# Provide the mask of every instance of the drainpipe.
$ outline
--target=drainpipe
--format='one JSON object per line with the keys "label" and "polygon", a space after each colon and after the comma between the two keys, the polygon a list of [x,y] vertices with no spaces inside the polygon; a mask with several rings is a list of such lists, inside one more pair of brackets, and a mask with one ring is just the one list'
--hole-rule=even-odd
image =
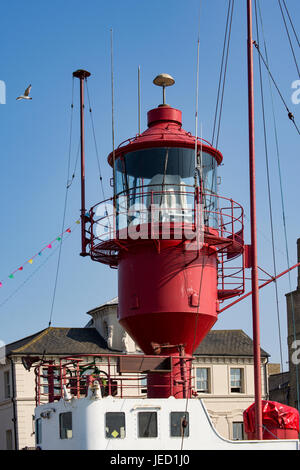
{"label": "drainpipe", "polygon": [[264,364],[264,370],[265,388],[265,399],[268,400],[270,399],[269,384],[269,380],[268,365],[269,361],[267,356],[266,362]]}
{"label": "drainpipe", "polygon": [[12,420],[14,425],[14,446],[15,450],[18,450],[17,430],[17,422],[16,403],[16,394],[15,375],[15,368],[14,363],[12,358],[10,358],[11,366],[11,370],[12,390],[12,395],[11,399],[13,407],[13,416]]}

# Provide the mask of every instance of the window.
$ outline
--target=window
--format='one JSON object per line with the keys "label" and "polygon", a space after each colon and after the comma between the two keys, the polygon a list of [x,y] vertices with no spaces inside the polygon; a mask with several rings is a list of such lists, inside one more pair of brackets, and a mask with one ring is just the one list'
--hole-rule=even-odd
{"label": "window", "polygon": [[197,392],[206,393],[210,393],[210,370],[207,368],[202,368],[198,367],[197,369],[196,367],[196,388]]}
{"label": "window", "polygon": [[12,430],[7,430],[6,433],[6,450],[13,450],[13,445]]}
{"label": "window", "polygon": [[119,438],[124,439],[125,437],[125,413],[121,412],[107,412],[105,416],[106,416],[106,438]]}
{"label": "window", "polygon": [[188,437],[189,435],[189,416],[188,412],[171,412],[170,415],[170,433],[171,437]]}
{"label": "window", "polygon": [[42,438],[42,422],[41,418],[37,418],[35,422],[35,431],[36,445],[41,444]]}
{"label": "window", "polygon": [[233,422],[232,425],[233,426],[232,428],[233,440],[243,440],[244,438],[244,426],[243,422]]}
{"label": "window", "polygon": [[237,368],[233,368],[231,369],[230,370],[230,391],[233,393],[243,393],[243,369]]}
{"label": "window", "polygon": [[41,379],[42,377],[42,393],[48,395],[49,391],[55,395],[55,391],[60,391],[60,375],[59,370],[54,368],[50,369],[46,368],[44,368],[43,367]]}
{"label": "window", "polygon": [[43,385],[42,388],[43,392],[41,393],[46,394],[50,393],[49,392],[48,383],[48,370],[49,369],[46,368],[42,369],[42,377],[41,375]]}
{"label": "window", "polygon": [[230,391],[234,393],[242,393],[243,391],[243,369],[239,368],[234,368],[230,369]]}
{"label": "window", "polygon": [[10,373],[9,371],[5,371],[4,374],[4,397],[7,398],[11,398],[11,390],[10,377]]}
{"label": "window", "polygon": [[154,438],[158,436],[157,423],[157,413],[155,412],[139,412],[138,415],[138,437],[143,438]]}
{"label": "window", "polygon": [[142,394],[148,393],[147,392],[147,376],[145,376],[141,379],[140,384],[140,389]]}
{"label": "window", "polygon": [[61,413],[59,416],[60,434],[60,438],[63,439],[68,439],[72,438],[72,413],[70,412],[64,412],[66,413]]}

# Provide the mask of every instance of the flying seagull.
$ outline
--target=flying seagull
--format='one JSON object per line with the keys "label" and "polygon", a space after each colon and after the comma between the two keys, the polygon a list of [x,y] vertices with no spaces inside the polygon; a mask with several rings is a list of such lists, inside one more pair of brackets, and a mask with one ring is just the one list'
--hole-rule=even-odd
{"label": "flying seagull", "polygon": [[29,94],[31,89],[31,85],[29,85],[26,89],[24,93],[24,95],[22,95],[16,98],[16,100],[25,99],[30,99],[30,100],[33,98],[29,97]]}

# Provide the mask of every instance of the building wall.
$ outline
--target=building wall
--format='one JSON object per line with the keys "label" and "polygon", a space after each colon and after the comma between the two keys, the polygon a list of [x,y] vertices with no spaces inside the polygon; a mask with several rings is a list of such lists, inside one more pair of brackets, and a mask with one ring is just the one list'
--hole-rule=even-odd
{"label": "building wall", "polygon": [[135,353],[137,350],[136,344],[125,330],[121,326],[118,321],[117,314],[117,304],[108,304],[88,312],[92,317],[93,322],[91,326],[95,327],[98,332],[107,342],[109,348],[122,352],[127,353]]}
{"label": "building wall", "polygon": [[[11,368],[9,362],[0,366],[0,450],[7,450],[7,443],[6,432],[9,431],[11,432],[12,440],[12,448],[15,449],[14,434],[13,411],[12,394]],[[9,372],[10,384],[10,392],[9,397],[6,396],[5,391],[5,385],[4,374]]]}
{"label": "building wall", "polygon": [[[14,358],[15,390],[15,394],[14,401],[15,405],[16,421],[17,447],[19,449],[26,447],[35,447],[34,425],[33,418],[35,406],[35,378],[34,369],[27,371],[24,367],[20,358]],[[11,429],[13,440],[13,448],[15,448],[14,435],[14,425],[13,421],[14,413],[12,397],[13,399],[12,375],[11,364],[9,360],[5,365],[0,366],[0,450],[7,450],[6,439],[6,431]],[[10,377],[10,398],[5,398],[5,392],[4,373],[9,371]]]}
{"label": "building wall", "polygon": [[[297,289],[293,292],[286,294],[287,308],[288,338],[287,337],[289,356],[290,383],[289,398],[289,405],[298,408],[297,397],[297,381],[300,386],[300,353],[297,353],[297,348],[299,351],[300,345],[300,266],[298,269],[298,280]],[[297,242],[298,262],[300,262],[300,238]]]}
{"label": "building wall", "polygon": [[17,411],[18,433],[19,450],[25,447],[25,446],[34,447],[35,445],[34,424],[33,419],[35,404],[35,376],[33,367],[30,371],[25,370],[20,358],[17,358],[15,364],[15,373],[17,378],[16,383],[16,397]]}
{"label": "building wall", "polygon": [[[243,411],[249,407],[254,401],[254,371],[253,358],[215,357],[198,357],[194,364],[195,367],[205,368],[209,368],[211,380],[210,389],[209,393],[199,393],[198,396],[203,399],[208,412],[216,429],[221,436],[229,439],[233,439],[233,422],[239,423],[243,423]],[[235,393],[231,392],[230,383],[230,368],[238,368],[243,370],[243,384],[241,393]],[[261,373],[262,385],[262,398],[266,399],[268,394],[267,365],[267,359],[262,359]]]}

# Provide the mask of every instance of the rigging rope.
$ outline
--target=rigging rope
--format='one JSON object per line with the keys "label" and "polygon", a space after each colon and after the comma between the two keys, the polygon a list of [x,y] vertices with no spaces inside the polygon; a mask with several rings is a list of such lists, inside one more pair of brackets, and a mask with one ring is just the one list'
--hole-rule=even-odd
{"label": "rigging rope", "polygon": [[68,187],[69,188],[72,184],[76,174],[77,166],[79,158],[80,152],[80,138],[79,141],[77,151],[75,163],[74,169],[72,173],[71,179],[69,180],[67,185]]}
{"label": "rigging rope", "polygon": [[288,39],[292,53],[297,71],[298,72],[298,76],[300,77],[300,73],[297,61],[294,50],[290,35],[288,29],[286,21],[280,0],[278,0],[278,2],[283,20],[285,27],[286,32],[288,37]]}
{"label": "rigging rope", "polygon": [[[196,183],[197,175],[200,180],[200,188],[202,188],[202,141],[201,139],[200,157],[200,161],[198,161],[197,141],[198,125],[198,112],[199,90],[199,64],[200,42],[200,30],[202,6],[202,1],[200,0],[199,5],[198,33],[197,48],[197,54],[196,77],[196,95],[195,118],[195,185],[195,198],[196,196]],[[199,293],[197,310],[195,322],[194,336],[192,352],[193,354],[195,343],[199,311],[200,296],[202,284],[203,272],[204,267],[203,266],[200,278]],[[185,415],[184,422],[187,423],[187,411],[188,407],[189,395],[191,387],[191,377],[190,372],[188,378],[187,396],[186,400]],[[181,449],[182,451],[183,449],[185,435],[184,428],[182,430]],[[187,276],[184,268],[183,273],[187,290]],[[198,224],[198,218],[196,221],[196,233],[200,228]],[[188,367],[189,372],[191,365],[189,363]],[[197,234],[197,244],[199,243],[198,236]],[[199,248],[197,247],[199,258]],[[184,251],[187,247],[183,247]],[[186,367],[186,362],[183,366]],[[196,213],[195,218],[196,220]],[[202,189],[201,192],[202,195]],[[198,199],[197,202],[198,205]]]}
{"label": "rigging rope", "polygon": [[292,113],[289,109],[283,97],[282,93],[281,93],[277,84],[273,76],[267,63],[260,50],[259,46],[256,41],[253,41],[253,43],[266,68],[273,83],[285,107],[287,111],[289,119],[292,121],[299,135],[300,133],[299,129],[295,121],[294,115]]}
{"label": "rigging rope", "polygon": [[[103,200],[104,201],[106,201],[105,191],[104,190],[103,179],[101,170],[100,159],[98,149],[97,141],[96,137],[94,121],[93,116],[91,104],[89,92],[87,78],[85,78],[85,81],[88,99],[89,108],[89,112],[91,120],[93,137],[95,148],[96,157],[98,169],[101,188]],[[107,217],[107,219],[110,230],[112,229],[111,224],[107,203],[105,202],[104,204],[105,212],[105,216],[103,217]]]}
{"label": "rigging rope", "polygon": [[214,145],[214,139],[216,126],[216,122],[218,113],[219,101],[222,78],[223,67],[225,54],[226,42],[228,27],[229,18],[230,10],[230,0],[229,0],[228,5],[228,9],[226,23],[224,39],[223,46],[222,56],[220,69],[219,80],[217,96],[217,100],[216,104],[214,120],[212,138],[211,143],[212,141],[212,145]]}
{"label": "rigging rope", "polygon": [[40,264],[39,264],[37,268],[31,272],[29,276],[18,286],[15,290],[0,303],[0,308],[2,308],[11,298],[15,296],[20,289],[40,270],[49,260],[57,251],[59,248],[59,246],[57,246],[57,247],[53,249],[50,255],[46,257],[44,261]]}
{"label": "rigging rope", "polygon": [[103,179],[101,170],[100,161],[96,136],[94,123],[90,98],[89,92],[87,79],[85,77],[85,83],[87,92],[89,107],[89,111],[91,120],[93,137],[95,148],[96,157],[97,161],[99,176],[101,187],[103,199],[104,200],[106,199],[105,194],[103,183]]}
{"label": "rigging rope", "polygon": [[[216,129],[217,114],[219,113],[217,128],[217,134],[215,146],[217,148],[218,144],[220,128],[223,106],[224,93],[226,80],[228,61],[229,52],[230,46],[231,32],[233,15],[234,5],[234,0],[229,0],[228,6],[228,10],[226,24],[224,39],[222,57],[220,71],[217,99],[215,114],[213,132],[212,140],[212,144],[214,145],[214,141]],[[219,106],[221,84],[223,81],[221,94],[220,109]],[[224,64],[224,58],[226,55],[225,62],[225,67]],[[223,66],[224,68],[224,74],[223,71]]]}
{"label": "rigging rope", "polygon": [[[70,163],[71,157],[72,137],[73,121],[74,99],[74,75],[72,78],[72,97],[71,108],[70,127],[69,150],[68,154],[67,177],[64,204],[62,223],[62,227],[61,234],[62,232],[61,242],[59,246],[59,251],[56,270],[54,286],[53,290],[51,306],[48,327],[49,329],[51,325],[53,317],[54,307],[56,296],[57,287],[61,257],[62,248],[63,240],[63,236],[65,224],[66,211],[67,209],[68,193],[70,186]],[[48,336],[41,360],[41,364],[42,363],[46,354],[47,349],[49,341],[49,336]]]}
{"label": "rigging rope", "polygon": [[293,31],[297,42],[299,47],[300,47],[300,43],[296,32],[292,21],[287,7],[285,1],[286,0],[283,0],[283,3],[288,17]]}
{"label": "rigging rope", "polygon": [[[285,213],[285,206],[283,192],[283,188],[279,148],[279,144],[274,104],[270,75],[269,76],[269,87],[270,91],[271,101],[273,120],[274,134],[276,147],[277,163],[279,176],[281,204],[283,224],[284,231],[285,245],[285,251],[287,264],[288,270],[291,265],[289,255],[287,232],[286,218]],[[292,317],[294,340],[296,340],[295,310],[291,279],[291,274],[289,270],[288,275],[289,283],[289,287],[291,295],[291,303]],[[268,65],[268,58],[266,42],[260,6],[260,2],[258,0],[258,9],[260,20],[265,52],[266,62]],[[300,404],[299,381],[299,373],[298,364],[295,364],[296,370],[296,381],[297,407],[300,412]]]}
{"label": "rigging rope", "polygon": [[[275,251],[274,227],[273,220],[273,215],[271,195],[270,175],[269,168],[269,162],[268,149],[266,128],[265,111],[264,97],[263,84],[262,72],[261,59],[259,55],[259,75],[260,81],[261,103],[262,107],[263,129],[264,137],[265,155],[267,178],[268,198],[269,206],[270,228],[271,231],[272,247],[273,264],[274,276],[275,278],[277,275],[277,267]],[[277,317],[278,330],[279,336],[279,342],[281,365],[281,369],[283,373],[283,364],[282,341],[281,328],[280,319],[279,304],[278,285],[276,279],[274,282],[276,303]],[[256,27],[257,39],[259,43],[259,33],[257,11],[257,4],[256,0],[255,1],[255,9]]]}

